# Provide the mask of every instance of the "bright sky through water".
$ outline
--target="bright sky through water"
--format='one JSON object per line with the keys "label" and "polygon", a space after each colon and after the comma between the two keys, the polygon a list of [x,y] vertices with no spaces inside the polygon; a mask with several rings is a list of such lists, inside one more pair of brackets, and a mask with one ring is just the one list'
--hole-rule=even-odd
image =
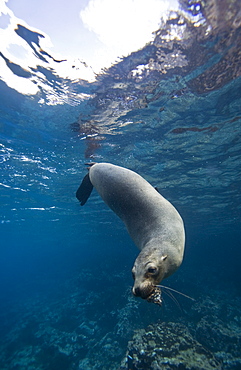
{"label": "bright sky through water", "polygon": [[[0,51],[11,61],[27,68],[37,65],[32,51],[26,48],[26,42],[16,35],[14,30],[18,23],[45,36],[41,41],[41,47],[56,59],[67,59],[68,62],[59,64],[57,72],[63,77],[80,78],[91,80],[94,76],[93,71],[97,73],[103,68],[107,68],[118,60],[118,57],[126,56],[132,52],[138,50],[153,39],[152,32],[158,29],[161,17],[169,11],[179,8],[176,0],[75,0],[68,1],[64,0],[0,0]],[[11,76],[11,71],[7,70],[4,60],[0,59],[1,76],[6,82],[17,78],[17,76]],[[78,71],[79,75],[70,75],[71,66],[76,60],[85,62],[91,68],[87,69],[83,65]],[[7,83],[12,86],[18,82]],[[29,87],[25,84],[26,94]]]}

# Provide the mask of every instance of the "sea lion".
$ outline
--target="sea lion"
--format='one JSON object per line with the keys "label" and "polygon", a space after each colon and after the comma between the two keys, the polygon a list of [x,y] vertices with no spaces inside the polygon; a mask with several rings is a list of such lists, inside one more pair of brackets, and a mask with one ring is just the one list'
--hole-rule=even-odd
{"label": "sea lion", "polygon": [[95,163],[89,165],[89,172],[84,178],[76,193],[77,198],[83,206],[90,195],[93,188],[94,187],[107,205],[122,219],[131,237],[136,245],[141,251],[136,259],[132,271],[134,281],[134,285],[132,290],[133,294],[154,303],[161,304],[161,293],[160,288],[156,286],[165,278],[173,274],[182,263],[184,250],[185,236],[183,221],[181,217],[172,204],[168,201],[150,184],[146,180],[136,173],[128,169],[108,163]]}

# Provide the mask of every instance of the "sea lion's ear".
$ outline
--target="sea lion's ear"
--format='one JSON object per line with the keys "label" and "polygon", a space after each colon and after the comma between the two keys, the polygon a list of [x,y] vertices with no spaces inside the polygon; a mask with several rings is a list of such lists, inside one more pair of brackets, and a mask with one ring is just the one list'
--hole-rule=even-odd
{"label": "sea lion's ear", "polygon": [[168,255],[165,255],[161,257],[162,262],[163,261],[166,260],[167,256]]}

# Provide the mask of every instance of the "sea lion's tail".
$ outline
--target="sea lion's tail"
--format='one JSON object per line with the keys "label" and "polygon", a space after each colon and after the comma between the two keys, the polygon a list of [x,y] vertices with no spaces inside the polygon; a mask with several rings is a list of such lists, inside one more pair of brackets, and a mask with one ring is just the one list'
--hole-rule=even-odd
{"label": "sea lion's tail", "polygon": [[93,187],[93,186],[90,180],[89,175],[88,173],[83,179],[76,193],[76,197],[80,202],[81,206],[83,206],[87,201],[92,191]]}

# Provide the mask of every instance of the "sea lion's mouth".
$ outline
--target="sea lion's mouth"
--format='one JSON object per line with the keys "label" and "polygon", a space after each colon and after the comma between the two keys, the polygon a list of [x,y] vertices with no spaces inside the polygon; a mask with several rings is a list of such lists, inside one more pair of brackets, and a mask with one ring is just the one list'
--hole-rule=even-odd
{"label": "sea lion's mouth", "polygon": [[141,285],[133,288],[132,290],[133,294],[137,297],[139,297],[145,300],[152,295],[153,292],[156,288],[149,284],[145,284],[147,285]]}
{"label": "sea lion's mouth", "polygon": [[141,288],[139,287],[135,288],[134,287],[132,291],[134,295],[148,301],[149,302],[154,303],[160,305],[162,305],[161,290],[159,286],[148,285],[146,286]]}
{"label": "sea lion's mouth", "polygon": [[153,303],[160,305],[162,305],[161,290],[160,288],[156,286],[152,292],[146,299],[148,302]]}

